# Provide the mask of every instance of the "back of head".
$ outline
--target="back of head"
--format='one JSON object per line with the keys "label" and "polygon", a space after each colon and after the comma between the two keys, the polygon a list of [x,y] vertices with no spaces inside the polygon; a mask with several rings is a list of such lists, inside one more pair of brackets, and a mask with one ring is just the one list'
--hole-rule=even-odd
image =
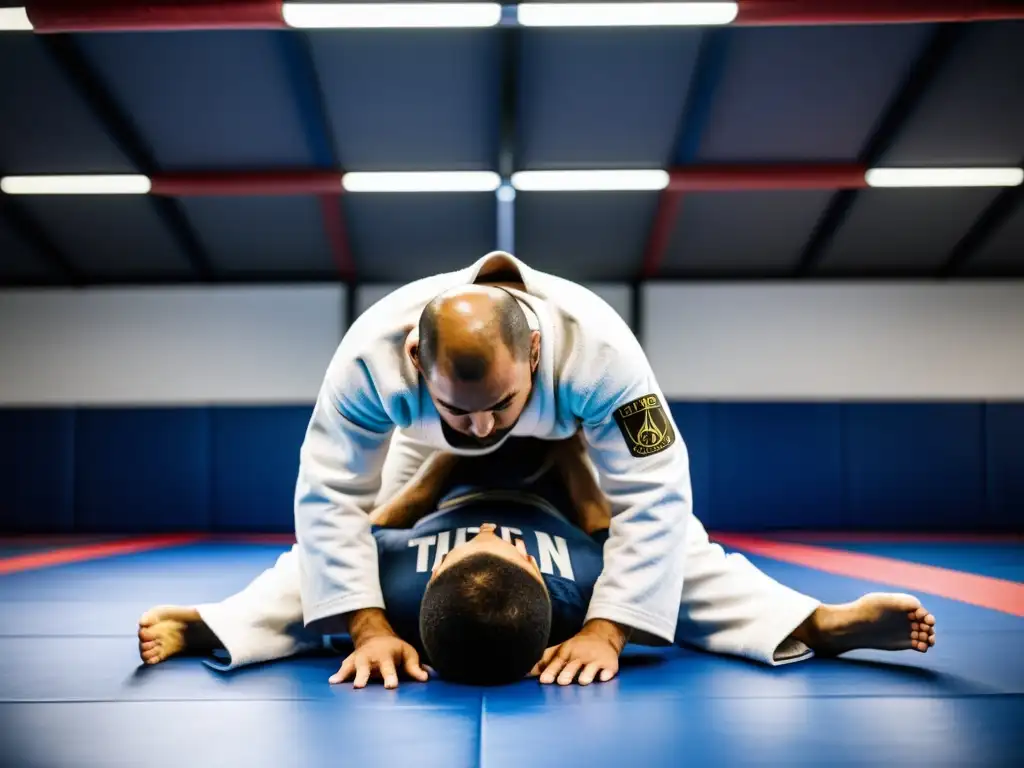
{"label": "back of head", "polygon": [[422,600],[420,614],[420,637],[429,664],[444,678],[456,682],[477,685],[497,685],[523,679],[541,657],[547,645],[552,621],[551,602],[545,587],[527,570],[499,556],[479,552],[455,562],[438,574],[429,584]]}
{"label": "back of head", "polygon": [[438,296],[426,306],[419,319],[419,353],[421,365],[428,372],[439,361],[444,361],[449,374],[460,380],[475,381],[485,377],[493,357],[495,340],[500,340],[515,360],[523,360],[529,357],[531,333],[526,315],[516,299],[506,291],[489,286],[464,286]]}

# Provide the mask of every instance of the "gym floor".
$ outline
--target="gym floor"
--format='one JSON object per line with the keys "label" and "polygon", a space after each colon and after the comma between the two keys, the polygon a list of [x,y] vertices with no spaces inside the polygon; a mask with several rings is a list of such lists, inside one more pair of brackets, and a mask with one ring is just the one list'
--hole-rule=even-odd
{"label": "gym floor", "polygon": [[376,685],[359,691],[326,683],[341,661],[337,654],[292,659],[222,675],[196,658],[178,658],[154,668],[139,665],[135,621],[151,604],[211,602],[242,587],[288,546],[284,538],[255,537],[224,539],[201,537],[16,539],[0,540],[0,701],[3,765],[18,768],[260,766],[378,765],[472,767],[748,765],[869,766],[1020,766],[1024,755],[1024,540],[1016,538],[881,537],[795,534],[768,538],[717,536],[775,578],[828,602],[844,602],[870,590],[915,592],[937,617],[937,644],[928,654],[859,652],[837,660],[814,660],[773,669],[684,649],[627,648],[619,678],[609,683],[561,688],[528,681],[501,689],[473,689],[433,680],[426,685],[405,681],[393,692]]}

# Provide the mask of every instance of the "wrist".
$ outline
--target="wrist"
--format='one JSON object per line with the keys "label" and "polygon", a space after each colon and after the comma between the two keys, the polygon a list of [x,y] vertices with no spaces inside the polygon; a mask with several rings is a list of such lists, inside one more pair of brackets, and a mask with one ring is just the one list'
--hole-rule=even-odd
{"label": "wrist", "polygon": [[620,653],[628,642],[631,632],[629,628],[605,619],[590,619],[583,627],[580,634],[587,634],[596,636],[606,640]]}
{"label": "wrist", "polygon": [[396,636],[394,631],[387,619],[384,611],[379,608],[368,608],[353,612],[348,619],[348,631],[353,643],[357,647],[374,638],[383,636],[388,637]]}

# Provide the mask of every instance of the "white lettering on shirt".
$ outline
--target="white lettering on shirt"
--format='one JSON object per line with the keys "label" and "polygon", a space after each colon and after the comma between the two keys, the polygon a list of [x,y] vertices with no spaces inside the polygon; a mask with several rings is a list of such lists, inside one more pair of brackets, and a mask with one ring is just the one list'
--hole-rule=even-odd
{"label": "white lettering on shirt", "polygon": [[553,565],[557,566],[561,577],[574,580],[573,570],[566,540],[559,536],[554,536],[554,541],[548,534],[541,531],[536,531],[539,556],[539,565],[542,573],[553,574]]}
{"label": "white lettering on shirt", "polygon": [[427,572],[429,553],[430,549],[436,542],[437,536],[430,536],[413,539],[408,542],[408,547],[418,547],[416,566],[417,572]]}

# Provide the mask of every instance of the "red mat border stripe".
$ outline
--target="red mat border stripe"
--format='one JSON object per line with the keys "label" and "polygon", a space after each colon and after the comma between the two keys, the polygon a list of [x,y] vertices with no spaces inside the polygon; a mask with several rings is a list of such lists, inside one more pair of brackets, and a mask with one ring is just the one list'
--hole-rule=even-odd
{"label": "red mat border stripe", "polygon": [[165,548],[200,542],[206,537],[196,534],[175,534],[124,539],[115,541],[86,544],[41,552],[33,552],[0,559],[0,575],[3,575],[61,565],[87,561],[120,555],[133,554]]}
{"label": "red mat border stripe", "polygon": [[[717,533],[712,535],[714,540],[728,547],[780,561],[812,568],[837,575],[878,582],[897,588],[924,592],[1024,617],[1024,584],[932,566],[917,564],[880,556],[772,538]],[[0,559],[0,575],[208,541],[291,545],[295,536],[287,534],[171,534],[80,545]],[[880,535],[869,534],[857,538],[862,541],[959,541],[1020,542],[1020,536],[990,537],[912,535]],[[839,534],[792,534],[807,539],[841,538]]]}
{"label": "red mat border stripe", "polygon": [[843,551],[839,549],[742,535],[719,534],[712,537],[719,543],[730,548],[784,562],[807,567],[833,574],[881,583],[889,586],[916,592],[920,591],[974,605],[1024,617],[1024,584],[1010,581],[933,566],[918,564],[870,554]]}

